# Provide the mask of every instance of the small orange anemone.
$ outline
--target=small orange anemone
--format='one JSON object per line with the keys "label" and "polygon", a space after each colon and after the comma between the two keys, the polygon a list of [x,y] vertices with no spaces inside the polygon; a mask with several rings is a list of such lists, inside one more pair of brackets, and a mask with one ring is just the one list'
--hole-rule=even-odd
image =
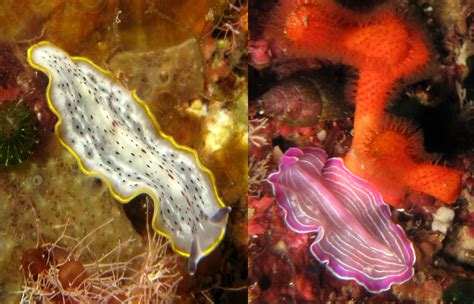
{"label": "small orange anemone", "polygon": [[361,146],[357,149],[353,148],[344,160],[347,168],[361,177],[371,181],[380,192],[386,201],[398,206],[404,198],[407,191],[412,190],[428,194],[446,203],[453,203],[459,194],[461,186],[461,173],[456,170],[432,164],[437,160],[436,155],[432,155],[425,152],[422,145],[423,139],[420,132],[416,132],[410,124],[398,118],[388,116],[387,120],[383,127],[376,132],[366,132]]}

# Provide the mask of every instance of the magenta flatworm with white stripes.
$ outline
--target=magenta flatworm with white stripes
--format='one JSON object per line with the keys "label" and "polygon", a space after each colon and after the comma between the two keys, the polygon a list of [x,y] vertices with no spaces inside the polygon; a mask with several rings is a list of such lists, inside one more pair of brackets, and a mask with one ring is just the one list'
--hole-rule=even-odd
{"label": "magenta flatworm with white stripes", "polygon": [[337,158],[327,159],[327,155],[323,150],[316,148],[290,148],[282,158],[279,171],[270,175],[268,179],[278,203],[285,213],[285,222],[290,229],[298,233],[317,232],[317,237],[309,249],[319,262],[326,263],[331,272],[340,279],[354,280],[371,292],[375,293],[387,290],[394,284],[405,282],[413,276],[415,257],[413,246],[401,228],[392,222],[390,209],[383,201],[379,193],[367,182],[355,176],[345,168],[341,159]]}

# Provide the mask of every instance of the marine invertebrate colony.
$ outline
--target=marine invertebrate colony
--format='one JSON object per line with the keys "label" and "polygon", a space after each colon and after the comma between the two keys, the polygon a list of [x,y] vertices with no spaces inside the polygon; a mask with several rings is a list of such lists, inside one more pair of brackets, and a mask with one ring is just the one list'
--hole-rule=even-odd
{"label": "marine invertebrate colony", "polygon": [[72,57],[49,42],[42,42],[31,47],[28,52],[28,60],[31,65],[47,74],[50,80],[47,93],[48,104],[59,120],[55,130],[61,142],[77,159],[81,168],[85,173],[97,176],[107,183],[112,194],[123,203],[141,193],[145,193],[151,196],[155,202],[153,226],[156,231],[172,240],[172,248],[180,254],[190,257],[189,264],[190,271],[194,272],[199,260],[214,249],[223,237],[230,208],[226,207],[219,197],[215,185],[212,173],[201,164],[195,151],[179,145],[170,137],[161,132],[158,124],[143,101],[116,82],[111,75],[88,60],[80,57]]}
{"label": "marine invertebrate colony", "polygon": [[359,76],[355,83],[353,96],[356,106],[354,122],[354,137],[350,151],[345,158],[346,167],[357,175],[371,182],[381,192],[384,199],[393,205],[399,204],[407,191],[414,190],[429,194],[446,203],[453,203],[459,194],[461,187],[461,173],[455,170],[431,164],[431,160],[422,149],[422,136],[411,136],[414,132],[410,125],[386,114],[385,109],[393,93],[403,80],[406,83],[417,80],[431,69],[433,53],[427,41],[427,36],[421,28],[407,17],[403,17],[390,2],[376,7],[370,12],[354,12],[330,0],[289,1],[282,0],[274,11],[273,16],[266,25],[264,35],[285,58],[317,58],[351,66],[357,69]]}
{"label": "marine invertebrate colony", "polygon": [[323,150],[316,148],[290,148],[282,158],[279,171],[270,175],[268,179],[279,204],[285,213],[285,222],[290,229],[298,233],[319,232],[310,249],[312,254],[322,263],[328,263],[327,267],[339,278],[355,280],[371,292],[378,292],[389,289],[392,284],[404,282],[410,279],[414,272],[413,267],[415,256],[413,247],[401,228],[391,221],[390,209],[383,201],[380,195],[371,185],[352,174],[344,166],[339,158],[327,159],[327,155]]}
{"label": "marine invertebrate colony", "polygon": [[0,165],[5,165],[5,166],[18,164],[27,159],[32,154],[34,149],[39,142],[39,123],[33,110],[23,103],[16,101],[4,101],[0,103]]}

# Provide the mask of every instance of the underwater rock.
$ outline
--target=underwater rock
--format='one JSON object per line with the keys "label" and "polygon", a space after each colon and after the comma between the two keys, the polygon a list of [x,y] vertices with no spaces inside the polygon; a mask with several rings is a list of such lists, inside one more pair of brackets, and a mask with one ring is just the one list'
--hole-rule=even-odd
{"label": "underwater rock", "polygon": [[300,76],[288,79],[273,87],[261,96],[260,100],[262,104],[265,115],[273,118],[278,121],[295,126],[300,127],[309,126],[319,121],[341,118],[349,114],[348,109],[343,95],[334,93],[334,88],[330,88],[328,84],[324,84],[322,77],[304,77]]}
{"label": "underwater rock", "polygon": [[452,256],[457,260],[464,263],[474,266],[474,237],[471,228],[465,225],[461,226],[451,235],[445,248],[446,253]]}
{"label": "underwater rock", "polygon": [[429,0],[425,5],[425,12],[427,12],[430,18],[434,19],[436,22],[435,34],[442,34],[444,38],[442,42],[443,46],[448,53],[446,58],[442,58],[448,63],[447,70],[452,69],[454,61],[458,64],[464,65],[466,57],[473,54],[472,28],[472,15],[474,8],[471,1],[460,0],[442,1],[437,1]]}
{"label": "underwater rock", "polygon": [[256,198],[258,197],[249,196],[248,201],[249,199],[249,208],[248,212],[249,216],[248,225],[248,232],[249,236],[253,238],[256,235],[262,235],[266,232],[269,225],[266,218],[268,210],[272,207],[274,201],[273,197],[266,196],[260,199]]}
{"label": "underwater rock", "polygon": [[[9,114],[16,116],[18,114],[30,116],[29,120],[33,120],[36,130],[34,135],[24,139],[19,144],[23,146],[27,146],[34,142],[34,138],[39,139],[40,142],[50,136],[57,120],[53,113],[48,108],[44,95],[44,90],[47,84],[42,76],[33,72],[30,68],[25,68],[27,64],[23,49],[19,46],[12,43],[0,41],[0,105],[3,110],[0,110],[2,113],[0,117],[7,117],[10,109],[17,109]],[[6,121],[0,120],[3,129],[8,125],[14,128],[15,124],[19,123],[19,117],[14,118],[11,115]],[[26,134],[31,131],[30,126],[20,131]],[[12,107],[15,102],[19,106]],[[11,154],[15,153],[12,149]],[[31,115],[26,113],[31,112]]]}
{"label": "underwater rock", "polygon": [[[442,286],[440,282],[433,279],[428,279],[420,283],[415,283],[411,281],[406,284],[400,285],[394,285],[392,291],[399,300],[408,302],[412,301],[415,303],[440,303],[442,296]],[[417,273],[415,276],[419,275]]]}
{"label": "underwater rock", "polygon": [[198,40],[192,38],[179,45],[159,50],[154,50],[146,52],[130,51],[118,52],[107,61],[106,65],[127,87],[135,89],[139,97],[146,101],[151,111],[159,122],[164,132],[174,137],[177,142],[184,145],[195,147],[202,139],[199,135],[202,119],[207,114],[207,104],[201,96],[204,89],[205,78],[204,63],[201,56]]}
{"label": "underwater rock", "polygon": [[79,0],[78,2],[80,6],[90,13],[97,13],[104,9],[109,2],[114,2],[114,0]]}
{"label": "underwater rock", "polygon": [[60,1],[56,0],[48,2],[59,2],[59,5],[53,10],[44,23],[44,31],[41,38],[50,40],[70,50],[75,50],[79,48],[84,48],[84,45],[95,44],[103,38],[104,27],[109,24],[115,21],[117,7],[119,0],[104,0],[92,1],[88,0],[76,1]]}
{"label": "underwater rock", "polygon": [[204,87],[203,61],[201,55],[199,45],[197,40],[193,38],[187,40],[181,44],[164,49],[146,52],[142,52],[126,51],[115,54],[108,62],[110,68],[118,77],[123,79],[130,88],[136,89],[138,96],[146,101],[150,104],[161,102],[171,103],[176,102],[189,101],[198,97]]}
{"label": "underwater rock", "polygon": [[203,118],[199,136],[201,139],[197,145],[197,149],[203,160],[214,173],[216,177],[217,184],[225,201],[231,202],[242,201],[241,198],[247,196],[248,170],[247,158],[248,156],[248,127],[247,108],[248,100],[246,83],[235,92],[231,104],[227,106],[223,102],[212,101],[209,106],[207,115]]}
{"label": "underwater rock", "polygon": [[217,16],[218,11],[214,10],[216,1],[212,0],[183,0],[178,2],[167,0],[165,1],[120,1],[120,16],[117,18],[121,21],[117,25],[117,34],[123,49],[130,51],[156,50],[166,48],[180,44],[200,33],[207,20]]}
{"label": "underwater rock", "polygon": [[[13,47],[11,44],[4,42],[0,42],[0,92],[4,93],[4,90],[16,85],[17,76],[23,69],[20,62],[14,53]],[[4,96],[0,96],[0,100],[5,100]]]}
{"label": "underwater rock", "polygon": [[439,231],[445,234],[446,234],[448,229],[451,225],[455,215],[453,210],[443,206],[439,208],[433,216],[432,228],[430,228],[434,231]]}
{"label": "underwater rock", "polygon": [[61,4],[63,0],[54,0],[45,2],[40,5],[34,0],[27,0],[25,1],[13,1],[3,2],[4,5],[0,6],[0,29],[0,39],[8,41],[17,41],[33,39],[43,34],[44,28],[42,24]]}
{"label": "underwater rock", "polygon": [[443,295],[443,299],[444,303],[451,304],[466,304],[474,302],[474,281],[457,281],[449,286],[448,288],[444,290]]}
{"label": "underwater rock", "polygon": [[462,208],[459,217],[460,223],[458,222],[454,229],[448,236],[444,250],[449,255],[453,257],[459,262],[474,266],[474,228],[473,224],[474,212],[474,198],[466,188],[461,194],[461,199],[465,204],[461,206]]}
{"label": "underwater rock", "polygon": [[317,299],[316,294],[320,293],[318,275],[320,267],[314,260],[307,249],[310,240],[308,235],[297,234],[287,229],[282,220],[282,211],[276,204],[271,196],[267,196],[260,200],[254,197],[249,197],[249,234],[250,238],[249,249],[249,275],[255,282],[249,289],[249,297],[250,303],[279,303],[284,299],[292,299],[297,303],[311,303]]}
{"label": "underwater rock", "polygon": [[[8,168],[0,170],[0,235],[2,239],[0,250],[0,263],[2,267],[0,274],[0,287],[2,291],[0,303],[18,303],[18,294],[23,276],[19,268],[22,255],[25,250],[36,247],[38,239],[52,242],[59,239],[62,246],[67,247],[75,244],[72,239],[61,238],[66,226],[70,238],[82,239],[94,229],[110,220],[112,222],[91,237],[94,241],[89,244],[90,252],[84,252],[84,263],[95,261],[97,256],[101,256],[115,248],[119,241],[133,240],[121,252],[121,257],[128,259],[144,249],[141,237],[134,230],[122,208],[109,193],[105,184],[92,177],[85,175],[78,167],[75,157],[62,147],[57,139],[52,137],[39,156],[34,156],[26,163],[19,168]],[[110,261],[116,257],[113,255],[103,260]],[[38,184],[39,175],[43,180]]]}

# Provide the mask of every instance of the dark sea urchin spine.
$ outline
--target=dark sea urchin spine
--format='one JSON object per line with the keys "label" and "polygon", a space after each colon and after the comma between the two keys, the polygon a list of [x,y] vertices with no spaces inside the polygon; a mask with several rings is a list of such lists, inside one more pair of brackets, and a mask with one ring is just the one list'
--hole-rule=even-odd
{"label": "dark sea urchin spine", "polygon": [[33,110],[23,103],[16,101],[5,101],[0,104],[0,165],[9,166],[21,163],[31,155],[39,142],[39,127],[37,117]]}

